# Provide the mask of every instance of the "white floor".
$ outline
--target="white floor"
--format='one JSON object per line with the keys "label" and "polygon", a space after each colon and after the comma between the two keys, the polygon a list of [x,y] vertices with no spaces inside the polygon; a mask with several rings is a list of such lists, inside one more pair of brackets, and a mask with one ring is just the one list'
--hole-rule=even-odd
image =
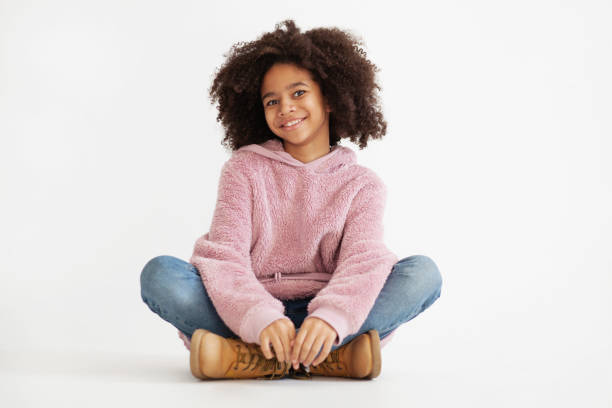
{"label": "white floor", "polygon": [[225,407],[270,407],[280,403],[286,406],[370,406],[443,407],[611,407],[610,371],[605,358],[598,360],[585,351],[582,361],[576,353],[563,361],[555,358],[554,346],[548,353],[533,349],[534,355],[518,354],[506,348],[483,347],[480,353],[467,345],[447,344],[446,350],[438,348],[440,339],[434,339],[431,345],[419,344],[424,337],[417,335],[419,324],[415,324],[416,329],[402,327],[397,338],[383,349],[383,369],[380,376],[371,381],[318,377],[309,380],[283,379],[270,381],[256,380],[226,380],[205,382],[192,377],[188,366],[188,353],[177,342],[170,352],[151,353],[56,351],[0,351],[0,407],[121,407],[128,406],[151,407],[196,407],[221,405]]}

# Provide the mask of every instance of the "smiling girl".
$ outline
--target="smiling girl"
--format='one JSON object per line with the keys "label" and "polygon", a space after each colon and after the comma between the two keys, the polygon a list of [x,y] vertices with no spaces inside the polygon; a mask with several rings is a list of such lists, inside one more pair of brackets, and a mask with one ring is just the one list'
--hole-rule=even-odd
{"label": "smiling girl", "polygon": [[318,28],[302,33],[291,19],[278,24],[275,31],[261,35],[256,41],[234,45],[215,77],[210,92],[211,102],[217,103],[218,117],[226,132],[222,143],[233,152],[221,169],[216,205],[209,230],[196,241],[189,263],[169,255],[152,258],[141,272],[141,296],[150,309],[177,328],[190,354],[191,373],[198,378],[271,378],[319,375],[374,379],[381,371],[381,350],[399,326],[425,310],[440,296],[442,280],[436,264],[427,256],[416,255],[400,259],[385,246],[383,238],[383,219],[387,187],[374,171],[357,163],[355,151],[338,143],[346,138],[364,149],[371,139],[381,139],[387,131],[377,98],[376,67],[368,60],[356,37],[337,28]]}

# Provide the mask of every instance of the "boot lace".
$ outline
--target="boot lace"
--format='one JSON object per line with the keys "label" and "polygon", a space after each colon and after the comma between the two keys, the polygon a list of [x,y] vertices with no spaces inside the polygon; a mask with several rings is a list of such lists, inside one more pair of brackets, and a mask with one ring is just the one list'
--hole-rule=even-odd
{"label": "boot lace", "polygon": [[288,374],[291,378],[303,380],[304,379],[311,379],[312,375],[309,370],[302,365],[300,364],[298,368],[299,369],[295,369],[291,366],[290,365],[289,374]]}
{"label": "boot lace", "polygon": [[248,371],[255,371],[259,369],[265,372],[272,370],[272,373],[257,378],[268,379],[272,379],[284,377],[288,372],[289,363],[279,362],[276,358],[268,359],[265,358],[258,345],[247,343],[238,343],[235,345],[236,349],[236,359],[232,368],[233,370]]}
{"label": "boot lace", "polygon": [[316,368],[324,371],[333,372],[337,370],[341,371],[345,369],[344,365],[341,362],[340,354],[342,349],[337,349],[332,351],[331,351],[325,360],[319,364]]}

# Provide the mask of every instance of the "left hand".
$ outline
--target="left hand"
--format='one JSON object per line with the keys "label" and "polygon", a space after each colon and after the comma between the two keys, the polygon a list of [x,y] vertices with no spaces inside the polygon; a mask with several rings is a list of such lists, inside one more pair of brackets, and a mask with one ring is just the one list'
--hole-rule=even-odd
{"label": "left hand", "polygon": [[[292,342],[292,347],[291,358],[294,369],[298,369],[298,364],[301,363],[306,366],[317,365],[326,359],[337,336],[336,330],[323,320],[316,317],[307,317],[300,327],[297,335]],[[313,363],[313,361],[320,349],[321,351],[318,358]]]}

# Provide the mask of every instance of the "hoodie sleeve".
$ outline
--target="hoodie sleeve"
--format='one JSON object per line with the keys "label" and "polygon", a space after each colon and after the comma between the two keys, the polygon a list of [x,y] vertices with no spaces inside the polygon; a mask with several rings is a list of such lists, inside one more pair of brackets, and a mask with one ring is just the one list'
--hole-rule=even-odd
{"label": "hoodie sleeve", "polygon": [[196,241],[190,261],[199,271],[205,288],[217,312],[226,325],[244,341],[250,343],[260,344],[259,337],[261,331],[272,322],[285,317],[283,303],[271,295],[257,279],[252,269],[250,251],[252,232],[252,199],[251,188],[247,178],[243,173],[239,162],[230,158],[223,166],[218,187],[218,196],[209,232]]}
{"label": "hoodie sleeve", "polygon": [[324,320],[336,330],[337,338],[334,345],[340,345],[345,337],[358,331],[365,321],[398,258],[388,250],[383,241],[383,218],[386,199],[386,188],[383,182],[376,177],[373,182],[362,187],[353,199],[345,223],[337,265],[331,279],[325,287],[320,290],[308,306],[309,315]]}

